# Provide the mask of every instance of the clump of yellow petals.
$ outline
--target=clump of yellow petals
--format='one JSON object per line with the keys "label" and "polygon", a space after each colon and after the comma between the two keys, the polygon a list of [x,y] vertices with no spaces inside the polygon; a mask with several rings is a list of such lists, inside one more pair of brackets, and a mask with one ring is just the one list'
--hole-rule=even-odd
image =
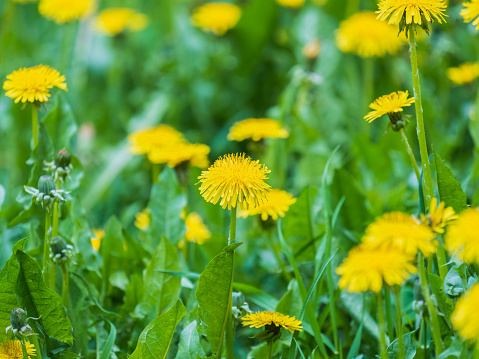
{"label": "clump of yellow petals", "polygon": [[284,7],[294,8],[298,8],[302,7],[305,3],[305,0],[276,0],[276,2],[280,5]]}
{"label": "clump of yellow petals", "polygon": [[268,199],[263,203],[254,208],[247,210],[242,210],[239,212],[239,216],[244,218],[260,214],[263,221],[266,221],[270,216],[273,220],[277,220],[279,216],[280,217],[284,217],[290,206],[296,202],[296,199],[292,195],[285,191],[277,189],[272,189],[269,193]]}
{"label": "clump of yellow petals", "polygon": [[202,171],[202,175],[198,177],[200,185],[199,190],[206,201],[215,204],[219,202],[222,208],[234,209],[238,205],[240,209],[250,209],[258,206],[266,201],[271,187],[265,182],[267,175],[270,171],[266,166],[259,163],[259,160],[255,161],[243,154],[229,154],[219,158],[215,162],[207,171]]}
{"label": "clump of yellow petals", "polygon": [[438,207],[437,200],[434,196],[430,203],[429,210],[429,214],[425,215],[421,214],[421,220],[428,225],[435,232],[440,234],[445,232],[445,226],[451,221],[457,219],[457,215],[452,207],[445,207],[445,202],[441,201]]}
{"label": "clump of yellow petals", "polygon": [[137,131],[128,136],[128,140],[130,144],[130,151],[134,154],[147,154],[156,148],[161,147],[168,147],[178,143],[181,143],[185,141],[182,134],[171,126],[163,124],[155,127]]}
{"label": "clump of yellow petals", "polygon": [[241,16],[241,8],[234,4],[223,2],[209,2],[195,9],[191,19],[194,26],[198,27],[207,32],[211,32],[220,36],[225,34],[229,30],[235,27]]}
{"label": "clump of yellow petals", "polygon": [[472,21],[472,25],[476,26],[476,30],[479,30],[479,0],[472,0],[469,2],[463,3],[463,7],[464,5],[466,7],[460,11],[460,15],[464,18],[464,23],[468,23]]}
{"label": "clump of yellow petals", "polygon": [[341,276],[338,284],[341,289],[346,289],[350,292],[363,292],[370,290],[377,293],[381,290],[384,282],[391,286],[400,285],[418,270],[413,263],[414,256],[408,254],[400,250],[384,247],[373,248],[361,244],[351,250],[340,266],[336,269],[336,273]]}
{"label": "clump of yellow petals", "polygon": [[302,322],[293,317],[288,316],[281,313],[269,311],[262,311],[264,312],[249,313],[245,316],[241,318],[243,326],[248,326],[252,328],[260,328],[265,326],[269,326],[273,325],[277,327],[281,327],[292,333],[295,331],[302,331]]}
{"label": "clump of yellow petals", "polygon": [[242,141],[246,139],[251,139],[254,141],[259,141],[266,138],[286,138],[289,136],[289,132],[281,126],[279,122],[273,119],[267,118],[250,118],[235,123],[230,130],[227,137],[229,141]]}
{"label": "clump of yellow petals", "polygon": [[457,302],[454,311],[451,317],[452,324],[462,338],[475,342],[479,345],[479,311],[476,309],[479,302],[479,284],[475,283]]}
{"label": "clump of yellow petals", "polygon": [[404,38],[397,35],[397,27],[389,25],[377,19],[373,12],[361,12],[353,15],[341,23],[336,35],[336,44],[341,51],[358,55],[362,57],[381,57],[387,54],[396,54],[404,43]]}
{"label": "clump of yellow petals", "polygon": [[178,143],[168,146],[156,147],[148,153],[148,158],[152,163],[161,164],[166,164],[171,167],[176,167],[183,163],[188,163],[193,166],[200,168],[204,168],[208,167],[209,163],[208,155],[210,151],[210,147],[203,144],[193,144],[185,142]]}
{"label": "clump of yellow petals", "polygon": [[435,253],[438,243],[435,239],[435,235],[431,228],[411,215],[400,212],[391,212],[384,215],[368,226],[362,240],[364,245],[374,248],[383,248],[398,252],[403,252],[414,257],[420,250],[426,257]]}
{"label": "clump of yellow petals", "polygon": [[404,17],[406,25],[414,23],[419,25],[423,25],[425,21],[431,23],[436,19],[440,23],[445,22],[445,12],[447,5],[443,0],[381,0],[378,5],[379,10],[375,13],[378,13],[378,19],[383,21],[389,18],[388,23],[390,24],[399,25]]}
{"label": "clump of yellow petals", "polygon": [[[24,359],[23,355],[21,342],[18,340],[9,340],[7,339],[0,344],[0,359]],[[34,345],[27,341],[25,343],[27,354],[29,359],[31,359],[30,356],[36,356],[36,350]]]}
{"label": "clump of yellow petals", "polygon": [[94,0],[40,0],[39,7],[39,13],[43,16],[60,24],[85,18],[93,12],[95,4]]}
{"label": "clump of yellow petals", "polygon": [[3,89],[7,91],[6,96],[14,99],[14,103],[23,102],[46,102],[51,95],[49,90],[55,87],[67,91],[67,85],[65,81],[65,76],[61,75],[57,70],[45,65],[37,65],[37,66],[26,68],[21,68],[6,76],[7,80],[3,85]]}
{"label": "clump of yellow petals", "polygon": [[137,228],[143,231],[147,230],[150,224],[151,220],[151,215],[149,209],[145,209],[140,212],[138,212],[135,216],[135,221],[134,223]]}
{"label": "clump of yellow petals", "polygon": [[458,215],[457,219],[448,226],[448,228],[445,239],[445,246],[452,256],[453,253],[463,260],[468,263],[479,263],[479,208],[469,208]]}
{"label": "clump of yellow petals", "polygon": [[105,235],[105,231],[103,230],[94,229],[92,230],[93,234],[93,238],[92,236],[91,241],[92,246],[95,251],[99,251],[101,244],[101,242]]}
{"label": "clump of yellow petals", "polygon": [[186,230],[185,237],[187,241],[197,243],[201,245],[211,238],[211,233],[208,228],[204,223],[200,215],[196,212],[192,212],[186,216],[185,221]]}
{"label": "clump of yellow petals", "polygon": [[407,107],[416,101],[414,98],[408,98],[409,94],[408,91],[397,91],[399,92],[394,92],[388,95],[385,95],[378,98],[369,106],[373,111],[370,112],[363,118],[370,123],[376,119],[384,115],[388,115],[397,113],[403,111],[403,107]]}
{"label": "clump of yellow petals", "polygon": [[148,17],[145,15],[129,8],[108,8],[99,13],[96,19],[96,29],[100,32],[109,36],[115,36],[125,31],[139,32],[145,29],[148,24]]}
{"label": "clump of yellow petals", "polygon": [[447,69],[447,75],[450,80],[455,84],[460,86],[471,83],[479,77],[479,63],[468,63],[470,62],[461,64],[457,67],[452,67]]}

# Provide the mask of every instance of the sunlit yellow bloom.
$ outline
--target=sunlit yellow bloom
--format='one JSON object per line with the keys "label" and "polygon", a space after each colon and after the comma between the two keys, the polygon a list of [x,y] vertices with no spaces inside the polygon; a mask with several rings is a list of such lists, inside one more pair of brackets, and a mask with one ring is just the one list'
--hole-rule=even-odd
{"label": "sunlit yellow bloom", "polygon": [[208,155],[210,151],[209,146],[202,144],[194,144],[183,142],[169,146],[157,147],[151,150],[148,155],[150,162],[158,164],[166,164],[171,167],[176,167],[184,163],[188,163],[193,166],[201,168],[205,168],[208,167],[209,163]]}
{"label": "sunlit yellow bloom", "polygon": [[414,257],[402,251],[384,247],[372,248],[361,244],[350,251],[340,266],[336,269],[336,273],[341,276],[338,284],[341,289],[346,289],[350,292],[363,292],[369,290],[376,292],[380,291],[384,282],[391,286],[396,285],[402,285],[405,280],[409,278],[411,273],[416,273],[417,269],[412,262]]}
{"label": "sunlit yellow bloom", "polygon": [[388,249],[392,251],[402,251],[410,255],[415,256],[420,250],[426,257],[434,253],[438,244],[436,240],[433,231],[425,224],[421,222],[411,215],[399,212],[392,212],[384,215],[368,226],[366,230],[365,235],[362,240],[365,245],[375,248],[380,247]]}
{"label": "sunlit yellow bloom", "polygon": [[479,344],[479,312],[477,308],[479,301],[479,284],[475,283],[462,297],[458,299],[453,313],[451,319],[453,326],[458,332],[461,337],[468,340],[473,341]]}
{"label": "sunlit yellow bloom", "polygon": [[445,202],[441,201],[438,207],[437,200],[434,196],[430,204],[429,213],[425,216],[421,213],[421,220],[429,226],[434,232],[439,233],[445,233],[444,227],[451,221],[457,219],[454,209],[450,207],[445,208]]}
{"label": "sunlit yellow bloom", "polygon": [[397,53],[404,42],[404,38],[397,35],[397,27],[389,25],[377,19],[373,12],[361,12],[353,15],[341,23],[336,35],[336,44],[341,51],[355,54],[364,57],[380,57],[389,54],[393,54]]}
{"label": "sunlit yellow bloom", "polygon": [[287,192],[277,189],[272,189],[269,193],[268,199],[263,203],[254,208],[247,210],[240,210],[239,216],[246,218],[248,216],[252,216],[260,214],[263,221],[267,220],[270,215],[273,220],[277,220],[280,217],[284,217],[290,206],[296,202],[296,198]]}
{"label": "sunlit yellow bloom", "polygon": [[60,24],[85,18],[93,12],[95,3],[94,0],[40,0],[39,7],[39,13],[43,16]]}
{"label": "sunlit yellow bloom", "polygon": [[[19,340],[6,340],[0,344],[0,359],[23,359],[23,355],[21,343]],[[27,341],[26,346],[28,357],[30,359],[30,356],[36,356],[36,350],[33,344],[32,344]]]}
{"label": "sunlit yellow bloom", "polygon": [[147,230],[150,224],[151,220],[151,215],[149,209],[145,209],[140,212],[138,212],[135,216],[135,221],[134,223],[137,228],[143,231]]}
{"label": "sunlit yellow bloom", "polygon": [[148,18],[147,16],[129,8],[108,8],[101,12],[96,19],[96,27],[98,31],[110,36],[115,36],[126,30],[135,32],[142,31],[148,24]]}
{"label": "sunlit yellow bloom", "polygon": [[97,251],[100,249],[102,239],[103,239],[105,235],[105,231],[104,230],[100,230],[94,229],[91,231],[93,232],[93,236],[91,239],[91,243],[94,250]]}
{"label": "sunlit yellow bloom", "polygon": [[190,242],[194,242],[200,244],[200,245],[206,242],[211,237],[211,233],[208,228],[204,223],[202,219],[198,213],[192,212],[186,216],[185,223],[186,228],[186,232],[185,236],[186,240]]}
{"label": "sunlit yellow bloom", "polygon": [[286,129],[282,128],[280,123],[275,120],[267,118],[252,118],[236,122],[231,128],[227,137],[229,141],[242,141],[246,139],[251,139],[254,141],[259,141],[266,138],[288,138],[289,133]]}
{"label": "sunlit yellow bloom", "polygon": [[282,6],[292,8],[299,8],[303,6],[305,2],[305,0],[276,0],[277,3]]}
{"label": "sunlit yellow bloom", "polygon": [[471,0],[470,2],[466,2],[462,5],[466,7],[460,11],[460,15],[464,18],[464,23],[468,23],[472,21],[472,25],[476,26],[476,30],[479,30],[479,0]]}
{"label": "sunlit yellow bloom", "polygon": [[24,103],[28,101],[32,103],[36,101],[41,102],[46,102],[51,95],[49,90],[55,87],[67,91],[67,85],[65,82],[65,76],[61,75],[58,71],[48,66],[42,65],[38,65],[30,68],[21,68],[6,76],[7,80],[3,85],[3,89],[7,91],[5,95],[13,99],[14,99],[16,103],[20,102]]}
{"label": "sunlit yellow bloom", "polygon": [[368,112],[368,114],[363,118],[370,123],[376,119],[384,115],[393,116],[398,113],[403,111],[403,107],[409,106],[416,101],[413,97],[408,99],[409,94],[408,91],[397,91],[399,92],[394,92],[388,95],[385,95],[378,98],[372,103],[368,106],[375,111]]}
{"label": "sunlit yellow bloom", "polygon": [[248,326],[252,328],[260,328],[265,326],[269,326],[273,325],[277,327],[281,327],[292,333],[295,331],[302,331],[302,322],[293,317],[288,316],[281,313],[269,311],[262,311],[264,312],[249,313],[245,316],[241,318],[243,326]]}
{"label": "sunlit yellow bloom", "polygon": [[241,16],[241,10],[238,6],[231,3],[221,2],[211,2],[196,8],[192,16],[191,20],[194,26],[199,27],[205,31],[214,33],[216,35],[224,35],[229,30],[235,27]]}
{"label": "sunlit yellow bloom", "polygon": [[446,247],[449,252],[456,255],[467,263],[479,263],[479,208],[469,208],[459,214],[457,219],[449,225],[446,233],[445,242]]}
{"label": "sunlit yellow bloom", "polygon": [[399,24],[404,17],[406,24],[411,24],[413,23],[422,25],[424,20],[431,23],[436,19],[440,23],[445,22],[445,12],[447,5],[443,0],[381,0],[378,5],[379,10],[375,13],[378,13],[378,19],[383,20],[389,19],[389,24],[399,25]]}
{"label": "sunlit yellow bloom", "polygon": [[221,206],[230,209],[238,205],[241,209],[248,209],[253,208],[263,203],[267,200],[270,187],[264,180],[268,179],[267,173],[270,173],[266,166],[260,164],[259,160],[253,161],[244,154],[229,154],[217,159],[207,171],[203,171],[199,178],[201,185],[199,189],[206,201],[215,204],[219,201]]}
{"label": "sunlit yellow bloom", "polygon": [[447,75],[450,80],[457,85],[463,85],[471,83],[477,78],[479,77],[479,63],[464,63],[456,67],[452,67],[447,69]]}
{"label": "sunlit yellow bloom", "polygon": [[171,147],[172,145],[185,142],[182,134],[172,127],[168,125],[160,125],[153,128],[149,128],[132,133],[127,137],[130,144],[130,151],[134,154],[146,154],[157,148]]}

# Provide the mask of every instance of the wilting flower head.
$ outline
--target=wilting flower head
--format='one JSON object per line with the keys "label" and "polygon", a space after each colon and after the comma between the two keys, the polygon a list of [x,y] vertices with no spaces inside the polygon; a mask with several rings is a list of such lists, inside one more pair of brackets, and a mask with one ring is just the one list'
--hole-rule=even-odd
{"label": "wilting flower head", "polygon": [[393,127],[396,131],[395,127],[402,128],[405,126],[401,113],[403,111],[403,107],[407,107],[416,101],[413,97],[408,99],[409,91],[398,91],[390,94],[382,96],[376,99],[369,107],[374,110],[369,113],[363,118],[370,123],[376,119],[387,114]]}
{"label": "wilting flower head", "polygon": [[245,316],[241,318],[243,326],[248,326],[252,328],[258,328],[265,327],[265,330],[254,336],[260,338],[260,341],[273,342],[280,338],[281,333],[280,332],[281,328],[286,329],[289,333],[293,333],[295,331],[302,331],[302,322],[293,317],[288,316],[281,313],[269,311],[262,311],[264,312],[249,313]]}
{"label": "wilting flower head", "polygon": [[109,8],[102,11],[96,18],[96,28],[103,33],[110,36],[115,36],[126,30],[135,32],[142,31],[148,24],[148,18],[146,15],[139,13],[132,9],[128,8]]}
{"label": "wilting flower head", "polygon": [[134,132],[127,137],[130,144],[130,151],[134,154],[146,154],[159,147],[167,147],[179,143],[185,142],[182,134],[171,126],[165,124],[154,127]]}
{"label": "wilting flower head", "polygon": [[191,20],[194,26],[199,27],[205,31],[214,33],[216,35],[224,35],[229,30],[235,27],[241,16],[241,10],[238,6],[231,3],[221,2],[209,2],[195,9]]}
{"label": "wilting flower head", "polygon": [[447,75],[450,80],[457,85],[463,85],[471,83],[477,78],[479,77],[479,63],[468,63],[470,62],[461,64],[457,67],[452,67],[447,69]]}
{"label": "wilting flower head", "polygon": [[479,263],[479,208],[469,208],[459,214],[457,219],[448,226],[448,228],[445,239],[445,246],[452,256],[453,253],[463,260],[468,263]]}
{"label": "wilting flower head", "polygon": [[268,198],[265,202],[251,209],[247,210],[242,210],[239,212],[239,216],[246,218],[246,217],[261,214],[261,220],[266,221],[270,215],[273,220],[277,220],[280,217],[284,217],[290,206],[296,202],[296,198],[287,192],[277,189],[272,189],[269,193]]}
{"label": "wilting flower head", "polygon": [[441,201],[438,207],[437,202],[437,198],[433,197],[430,204],[429,209],[429,214],[425,215],[421,214],[421,220],[431,228],[434,232],[439,233],[444,233],[444,229],[447,224],[451,221],[457,219],[454,209],[450,207],[445,208],[445,202]]}
{"label": "wilting flower head", "polygon": [[[23,355],[21,342],[18,340],[9,340],[7,339],[0,344],[0,359],[24,359]],[[26,340],[25,344],[27,352],[28,358],[31,359],[30,356],[36,356],[36,350],[33,344],[27,341]]]}
{"label": "wilting flower head", "polygon": [[39,13],[43,16],[60,24],[81,19],[86,17],[92,13],[95,5],[94,0],[40,0],[39,7]]}
{"label": "wilting flower head", "polygon": [[266,138],[286,138],[290,135],[286,129],[282,128],[280,123],[275,120],[267,118],[251,118],[237,122],[232,126],[227,137],[231,141],[242,141],[246,139],[251,139],[254,141],[259,141]]}
{"label": "wilting flower head", "polygon": [[3,89],[7,91],[6,96],[15,100],[15,104],[21,101],[23,103],[28,102],[32,103],[37,102],[46,102],[51,95],[49,90],[54,87],[67,91],[67,85],[65,82],[65,76],[61,75],[58,71],[48,66],[42,65],[38,65],[30,68],[21,68],[6,76],[7,80],[3,83]]}
{"label": "wilting flower head", "polygon": [[468,340],[473,341],[477,344],[479,344],[479,311],[476,309],[479,302],[479,284],[475,283],[462,297],[458,299],[453,313],[451,319],[453,326],[458,332],[461,337]]}
{"label": "wilting flower head", "polygon": [[268,179],[267,173],[270,173],[266,166],[259,164],[259,160],[253,161],[244,154],[229,154],[217,159],[207,171],[203,171],[199,178],[201,185],[199,189],[206,201],[215,204],[219,201],[221,206],[228,209],[235,208],[237,204],[241,209],[248,209],[253,208],[267,201],[268,193],[271,187],[263,181]]}
{"label": "wilting flower head", "polygon": [[147,230],[150,224],[151,220],[151,215],[149,209],[145,209],[140,212],[138,212],[135,216],[135,221],[134,223],[137,228],[143,231]]}
{"label": "wilting flower head", "polygon": [[392,212],[384,215],[368,226],[362,240],[364,244],[369,247],[376,248],[380,247],[399,252],[404,252],[414,257],[420,250],[426,257],[434,253],[438,244],[436,240],[433,231],[425,224],[421,222],[411,215],[400,212]]}
{"label": "wilting flower head", "polygon": [[92,230],[93,234],[93,238],[92,236],[91,241],[92,246],[95,251],[99,251],[101,244],[101,242],[105,235],[105,231],[103,230],[94,229]]}
{"label": "wilting flower head", "polygon": [[463,3],[463,7],[464,5],[466,7],[460,11],[460,15],[464,18],[464,23],[468,23],[472,21],[472,25],[476,26],[476,30],[479,30],[479,0],[472,0],[469,2]]}
{"label": "wilting flower head", "polygon": [[336,35],[336,44],[341,51],[355,54],[364,57],[381,57],[387,54],[393,54],[397,53],[404,42],[402,38],[397,35],[397,28],[378,20],[373,12],[361,12],[353,15],[341,23]]}
{"label": "wilting flower head", "polygon": [[305,0],[276,0],[277,3],[282,6],[292,8],[299,8],[303,6],[305,2]]}
{"label": "wilting flower head", "polygon": [[351,250],[340,266],[336,269],[336,273],[341,276],[338,284],[341,289],[346,289],[350,292],[364,292],[368,290],[375,292],[379,292],[384,282],[391,286],[396,285],[401,285],[405,280],[409,278],[411,273],[416,273],[417,269],[412,262],[414,257],[400,250],[384,247],[372,248],[361,244]]}
{"label": "wilting flower head", "polygon": [[211,237],[211,233],[208,228],[204,223],[200,215],[196,212],[192,212],[186,216],[185,221],[186,231],[185,236],[186,240],[190,242],[194,242],[200,244],[200,245],[206,242]]}
{"label": "wilting flower head", "polygon": [[170,146],[157,147],[151,150],[148,154],[148,158],[152,163],[161,164],[166,164],[171,167],[176,167],[181,164],[186,163],[199,168],[205,168],[210,164],[208,157],[210,150],[209,146],[202,144],[193,144],[185,142],[177,143]]}

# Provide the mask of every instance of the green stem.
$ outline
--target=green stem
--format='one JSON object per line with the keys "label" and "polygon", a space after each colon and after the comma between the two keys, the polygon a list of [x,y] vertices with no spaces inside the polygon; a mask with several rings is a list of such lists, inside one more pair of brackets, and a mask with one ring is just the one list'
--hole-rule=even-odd
{"label": "green stem", "polygon": [[62,299],[64,307],[67,309],[69,308],[69,276],[67,263],[63,263],[62,266],[62,275],[63,279],[62,294]]}
{"label": "green stem", "polygon": [[[363,84],[364,88],[363,97],[363,101],[361,110],[361,114],[363,111],[367,112],[369,105],[373,100],[374,86],[374,58],[362,58],[363,72]],[[359,121],[359,122],[364,130],[369,135],[371,131],[371,126],[365,121]]]}
{"label": "green stem", "polygon": [[38,119],[38,109],[36,105],[34,104],[31,105],[32,111],[32,129],[33,145],[34,150],[37,147],[38,143],[38,134],[39,130]]}
{"label": "green stem", "polygon": [[268,343],[268,354],[267,359],[271,359],[272,357],[272,351],[273,343],[274,342],[270,341]]}
{"label": "green stem", "polygon": [[159,179],[159,176],[161,172],[161,165],[159,164],[152,164],[152,183],[154,184],[158,183]]}
{"label": "green stem", "polygon": [[394,337],[394,324],[392,307],[391,302],[391,298],[390,289],[389,287],[385,287],[385,300],[386,312],[387,328],[387,332],[389,340],[390,343]]}
{"label": "green stem", "polygon": [[[232,285],[230,288],[228,310],[226,328],[226,355],[227,359],[234,359],[234,334],[235,330],[232,312]],[[234,242],[236,237],[236,226],[237,208],[236,206],[231,209],[231,217],[230,232],[228,240],[228,245]],[[233,282],[234,266],[234,251],[233,253],[232,278]],[[218,354],[221,358],[221,352],[218,352]]]}
{"label": "green stem", "polygon": [[49,256],[50,248],[50,239],[49,230],[51,226],[51,215],[49,211],[45,209],[45,235],[44,240],[43,263],[43,272],[45,283],[49,286],[50,270]]}
{"label": "green stem", "polygon": [[404,129],[401,129],[400,131],[403,142],[404,143],[412,165],[417,178],[418,182],[420,182],[420,172],[413,152],[411,147],[410,146],[406,135]]}
{"label": "green stem", "polygon": [[29,341],[35,346],[36,351],[35,353],[36,355],[35,359],[42,359],[42,357],[41,348],[38,339],[39,338],[35,335],[33,335],[29,337]]}
{"label": "green stem", "polygon": [[[52,237],[54,237],[58,235],[59,215],[59,201],[54,201],[53,210],[53,218],[52,233]],[[58,180],[56,182],[56,189],[59,190],[61,189],[61,182],[62,181]]]}
{"label": "green stem", "polygon": [[438,317],[432,300],[430,294],[427,280],[427,276],[425,270],[425,264],[424,257],[420,251],[418,257],[418,266],[419,272],[422,291],[424,296],[429,315],[431,319],[432,329],[432,335],[433,335],[436,352],[436,356],[442,353],[444,349],[443,348],[439,323]]}
{"label": "green stem", "polygon": [[396,317],[397,315],[396,322],[397,325],[396,330],[398,339],[398,343],[399,353],[398,359],[405,359],[404,352],[404,345],[402,337],[403,333],[402,332],[402,317],[401,302],[401,298],[400,291],[401,293],[401,288],[400,286],[396,286],[395,294],[396,304]]}
{"label": "green stem", "polygon": [[436,256],[438,264],[439,273],[442,280],[444,281],[448,273],[447,260],[446,253],[444,247],[440,244],[437,248]]}
{"label": "green stem", "polygon": [[425,192],[426,194],[425,203],[429,204],[434,194],[433,184],[429,162],[425,131],[421,93],[419,79],[419,75],[417,55],[417,46],[415,34],[415,24],[411,24],[409,32],[409,40],[411,59],[412,74],[415,99],[415,106],[417,122],[417,133],[419,144],[422,166],[425,182]]}
{"label": "green stem", "polygon": [[229,245],[235,241],[236,233],[236,225],[237,209],[236,207],[232,207],[231,211],[231,215],[230,230],[228,241],[228,245]]}
{"label": "green stem", "polygon": [[479,359],[479,344],[474,344],[473,355],[473,359]]}
{"label": "green stem", "polygon": [[22,337],[20,341],[21,341],[22,352],[23,356],[24,359],[28,359],[28,355],[25,342],[25,339]]}
{"label": "green stem", "polygon": [[386,337],[385,330],[385,318],[384,309],[383,304],[384,306],[383,299],[382,290],[380,290],[377,294],[377,299],[378,317],[378,321],[380,336],[380,347],[381,359],[387,359]]}

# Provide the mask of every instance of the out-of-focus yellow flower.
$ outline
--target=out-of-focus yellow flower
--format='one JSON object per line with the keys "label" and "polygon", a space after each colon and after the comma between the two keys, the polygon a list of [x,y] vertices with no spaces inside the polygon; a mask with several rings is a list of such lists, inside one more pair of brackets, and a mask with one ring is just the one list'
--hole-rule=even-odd
{"label": "out-of-focus yellow flower", "polygon": [[460,15],[464,18],[464,23],[468,23],[472,21],[472,25],[476,26],[476,30],[479,30],[479,0],[471,0],[470,2],[466,2],[462,5],[466,7],[460,11]]}
{"label": "out-of-focus yellow flower", "polygon": [[448,229],[446,233],[445,242],[446,247],[450,254],[455,254],[461,259],[468,263],[479,263],[479,208],[469,208],[459,214],[457,219],[455,221],[448,225]]}
{"label": "out-of-focus yellow flower", "polygon": [[302,7],[305,3],[305,0],[276,0],[276,2],[280,5],[284,7],[294,8],[298,8]]}
{"label": "out-of-focus yellow flower", "polygon": [[339,28],[336,33],[336,44],[341,51],[358,55],[362,57],[381,57],[387,54],[396,54],[404,43],[404,37],[397,36],[397,27],[378,20],[373,12],[361,12],[353,15],[341,23]]}
{"label": "out-of-focus yellow flower", "polygon": [[384,115],[388,115],[390,118],[403,111],[403,107],[407,107],[416,101],[413,97],[408,99],[409,94],[408,91],[397,91],[399,92],[394,92],[388,95],[385,95],[378,98],[372,103],[368,106],[375,111],[368,112],[368,114],[363,118],[370,123],[376,119]]}
{"label": "out-of-focus yellow flower", "polygon": [[290,135],[286,129],[282,128],[280,123],[275,120],[267,118],[250,118],[235,123],[231,128],[227,137],[231,141],[242,141],[246,139],[251,139],[254,141],[259,141],[266,138],[286,138]]}
{"label": "out-of-focus yellow flower", "polygon": [[[0,344],[0,359],[24,359],[23,355],[21,342],[18,340],[9,340],[7,339]],[[27,341],[25,344],[27,352],[28,359],[31,359],[30,356],[36,356],[36,350],[33,344]]]}
{"label": "out-of-focus yellow flower", "polygon": [[436,19],[440,23],[445,22],[445,12],[447,5],[443,0],[381,0],[378,5],[378,19],[383,21],[389,18],[389,24],[399,25],[404,17],[406,25],[414,23],[422,26],[424,21],[431,23]]}
{"label": "out-of-focus yellow flower", "polygon": [[302,322],[294,317],[287,316],[281,313],[269,311],[262,311],[264,312],[249,313],[245,316],[241,318],[243,326],[248,326],[252,328],[258,328],[272,326],[283,328],[292,333],[296,331],[302,332]]}
{"label": "out-of-focus yellow flower", "polygon": [[463,85],[471,83],[479,77],[479,63],[468,63],[470,62],[461,64],[457,67],[452,67],[447,69],[447,75],[450,80],[457,85]]}
{"label": "out-of-focus yellow flower", "polygon": [[453,313],[451,319],[453,326],[458,332],[461,337],[467,340],[469,340],[479,344],[479,311],[476,309],[479,302],[479,284],[475,283],[465,295],[458,299]]}
{"label": "out-of-focus yellow flower", "polygon": [[209,146],[202,144],[194,144],[183,142],[185,143],[179,143],[166,147],[157,147],[150,151],[148,155],[150,162],[158,164],[166,164],[171,167],[176,167],[184,163],[188,163],[193,166],[200,168],[204,168],[208,167],[209,163],[208,155],[210,151]]}
{"label": "out-of-focus yellow flower", "polygon": [[149,128],[132,133],[127,137],[130,144],[130,151],[134,154],[147,154],[157,148],[170,147],[175,144],[185,142],[182,134],[171,126],[162,124],[153,128]]}
{"label": "out-of-focus yellow flower", "polygon": [[287,192],[277,189],[272,189],[269,193],[268,199],[263,203],[251,209],[247,210],[240,210],[239,216],[244,218],[260,214],[263,221],[267,220],[270,215],[273,220],[277,220],[280,217],[284,217],[290,206],[296,202],[296,198]]}
{"label": "out-of-focus yellow flower", "polygon": [[38,65],[30,68],[21,68],[6,76],[7,80],[3,83],[3,89],[7,91],[6,96],[14,99],[14,103],[23,102],[46,102],[51,95],[49,90],[55,87],[67,91],[67,85],[65,81],[65,76],[61,75],[58,71],[48,66],[42,65]]}
{"label": "out-of-focus yellow flower", "polygon": [[132,9],[128,8],[109,8],[102,11],[96,18],[96,27],[98,31],[109,36],[115,36],[125,31],[129,31],[138,32],[144,30],[147,26],[149,21],[147,16]]}
{"label": "out-of-focus yellow flower", "polygon": [[425,215],[421,214],[421,220],[431,228],[434,232],[439,233],[445,233],[444,227],[450,222],[458,218],[453,208],[449,207],[445,208],[445,202],[441,201],[438,207],[437,200],[434,196],[431,201],[429,210],[429,214]]}
{"label": "out-of-focus yellow flower", "polygon": [[145,209],[140,212],[138,212],[135,216],[135,221],[134,223],[137,228],[143,231],[147,230],[150,224],[151,220],[151,215],[149,209]]}
{"label": "out-of-focus yellow flower", "polygon": [[101,244],[101,242],[105,235],[105,231],[103,230],[94,229],[92,230],[93,234],[93,238],[92,236],[91,241],[92,246],[95,251],[99,251]]}
{"label": "out-of-focus yellow flower", "polygon": [[208,228],[204,223],[200,215],[196,212],[192,212],[186,216],[185,222],[186,230],[185,236],[186,240],[190,242],[194,242],[200,244],[200,245],[206,242],[211,237],[211,233]]}
{"label": "out-of-focus yellow flower", "polygon": [[321,44],[320,39],[316,38],[303,46],[302,51],[303,56],[308,59],[312,60],[316,59],[319,55],[321,50]]}
{"label": "out-of-focus yellow flower", "polygon": [[200,28],[204,31],[210,32],[220,36],[225,34],[229,30],[235,27],[241,16],[241,8],[231,3],[221,2],[210,2],[195,9],[191,19],[193,25]]}
{"label": "out-of-focus yellow flower", "polygon": [[93,12],[95,4],[94,0],[40,0],[39,7],[39,13],[43,16],[60,24],[81,19],[87,17]]}

